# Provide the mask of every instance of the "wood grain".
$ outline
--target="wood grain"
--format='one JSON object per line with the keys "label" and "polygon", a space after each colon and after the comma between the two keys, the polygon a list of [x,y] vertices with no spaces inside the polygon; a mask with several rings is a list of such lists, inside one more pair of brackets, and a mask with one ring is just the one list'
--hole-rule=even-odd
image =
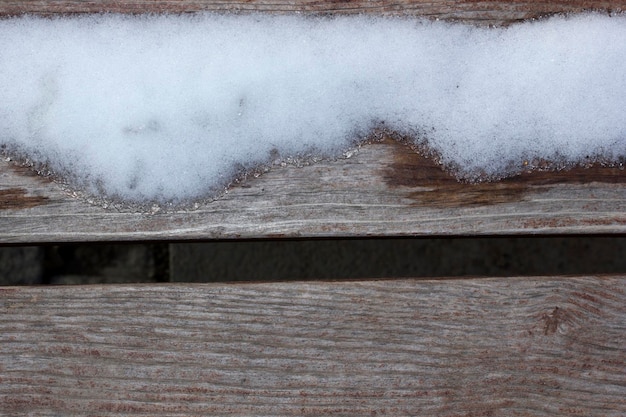
{"label": "wood grain", "polygon": [[76,197],[48,178],[38,176],[29,170],[5,161],[0,161],[0,243],[126,240],[166,240],[300,237],[392,236],[595,233],[626,233],[626,175],[618,168],[599,167],[559,172],[540,172],[528,173],[502,181],[475,185],[459,183],[433,163],[403,144],[387,138],[383,141],[364,145],[350,157],[302,167],[289,166],[277,167],[258,178],[252,177],[233,187],[215,201],[203,202],[189,208],[168,210],[156,208],[144,212]]}
{"label": "wood grain", "polygon": [[375,13],[389,15],[414,16],[471,22],[482,24],[504,24],[559,13],[572,13],[591,10],[603,12],[618,13],[626,9],[626,0],[511,0],[507,1],[481,0],[302,0],[298,1],[286,0],[129,0],[57,0],[53,1],[35,0],[0,0],[0,16],[5,15],[35,14],[44,15],[111,12],[116,13],[184,13],[205,11],[214,12],[234,12],[241,13],[254,12],[275,13],[339,14]]}
{"label": "wood grain", "polygon": [[108,412],[139,415],[360,415],[513,416],[626,416],[626,277],[579,277],[575,278],[523,278],[422,281],[414,280],[244,284],[23,288],[0,288],[0,415],[101,415]]}

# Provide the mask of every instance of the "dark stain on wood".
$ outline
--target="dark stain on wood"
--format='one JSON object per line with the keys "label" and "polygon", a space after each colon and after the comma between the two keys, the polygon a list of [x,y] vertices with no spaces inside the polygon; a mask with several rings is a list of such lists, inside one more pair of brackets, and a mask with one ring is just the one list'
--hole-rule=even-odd
{"label": "dark stain on wood", "polygon": [[417,204],[438,207],[481,206],[505,203],[512,203],[523,200],[527,194],[545,192],[552,186],[567,184],[587,184],[592,183],[617,184],[626,184],[626,173],[619,168],[596,165],[588,167],[576,167],[560,170],[529,170],[514,176],[495,181],[472,183],[461,182],[453,175],[445,170],[431,158],[427,158],[412,150],[410,146],[390,138],[384,138],[378,145],[392,147],[393,163],[383,173],[383,178],[389,187],[407,187],[407,197],[415,200]]}
{"label": "dark stain on wood", "polygon": [[558,329],[559,324],[563,318],[563,314],[559,307],[555,307],[551,314],[545,314],[542,318],[544,322],[544,335],[551,335],[555,333]]}
{"label": "dark stain on wood", "polygon": [[36,168],[22,161],[19,157],[10,161],[9,162],[9,166],[12,171],[21,176],[30,177],[41,179],[45,181],[51,181],[50,175],[41,174],[39,173],[44,171],[44,169],[38,171]]}
{"label": "dark stain on wood", "polygon": [[23,188],[15,188],[4,189],[0,190],[0,210],[14,209],[23,209],[30,208],[45,204],[49,198],[42,196],[27,196],[27,190]]}

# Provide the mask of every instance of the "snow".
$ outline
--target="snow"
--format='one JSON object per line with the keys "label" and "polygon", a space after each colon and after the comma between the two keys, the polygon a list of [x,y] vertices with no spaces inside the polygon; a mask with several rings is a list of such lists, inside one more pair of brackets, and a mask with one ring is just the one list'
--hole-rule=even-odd
{"label": "snow", "polygon": [[189,16],[131,16],[105,15],[51,19],[24,17],[0,20],[0,143],[9,154],[24,155],[90,192],[133,201],[180,201],[212,195],[240,173],[276,159],[309,155],[334,157],[380,127],[408,136],[437,155],[443,164],[464,179],[496,178],[520,172],[526,162],[545,158],[558,164],[575,164],[597,159],[617,161],[626,156],[626,18],[591,14],[554,18],[502,28],[479,28],[466,25],[401,18],[347,17],[325,18],[256,15],[240,16],[202,14]]}

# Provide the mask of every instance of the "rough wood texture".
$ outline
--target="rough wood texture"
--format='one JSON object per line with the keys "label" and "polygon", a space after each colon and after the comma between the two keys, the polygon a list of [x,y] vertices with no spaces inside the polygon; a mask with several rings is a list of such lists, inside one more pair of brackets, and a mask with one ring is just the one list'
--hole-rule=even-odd
{"label": "rough wood texture", "polygon": [[258,178],[250,178],[215,201],[197,205],[194,209],[145,213],[91,204],[66,192],[56,183],[3,160],[0,165],[0,241],[5,243],[120,240],[140,240],[334,236],[455,235],[561,233],[626,233],[626,175],[618,168],[577,169],[565,172],[534,172],[498,182],[473,185],[459,183],[431,162],[400,143],[388,139],[382,142],[365,145],[352,157],[299,168],[292,166],[280,167]]}
{"label": "rough wood texture", "polygon": [[603,12],[620,12],[626,9],[626,0],[511,0],[507,1],[495,0],[323,0],[303,0],[299,1],[285,0],[168,0],[161,1],[147,0],[57,0],[53,1],[31,0],[0,0],[0,15],[15,15],[27,13],[48,15],[53,14],[98,13],[103,12],[126,13],[176,13],[206,11],[219,12],[248,12],[334,14],[376,13],[380,14],[421,16],[442,19],[470,21],[483,24],[506,24],[516,21],[558,13],[570,13],[588,10],[595,10]]}
{"label": "rough wood texture", "polygon": [[108,412],[138,415],[286,415],[581,416],[625,416],[626,408],[626,277],[584,277],[580,278],[488,279],[424,281],[415,280],[252,284],[22,288],[0,289],[0,415],[98,415]]}

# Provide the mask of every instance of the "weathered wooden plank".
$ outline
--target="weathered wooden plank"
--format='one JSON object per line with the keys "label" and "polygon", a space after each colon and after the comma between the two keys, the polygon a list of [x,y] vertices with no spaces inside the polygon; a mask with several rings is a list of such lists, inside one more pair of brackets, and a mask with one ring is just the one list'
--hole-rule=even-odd
{"label": "weathered wooden plank", "polygon": [[626,277],[578,277],[574,278],[523,278],[425,281],[414,280],[243,284],[25,288],[0,288],[0,415],[95,415],[110,412],[146,415],[302,415],[573,416],[622,416],[626,414]]}
{"label": "weathered wooden plank", "polygon": [[[461,185],[444,175],[428,161],[417,156],[408,148],[388,140],[381,143],[364,146],[359,154],[349,159],[324,162],[305,168],[286,167],[276,169],[258,179],[249,179],[213,202],[198,204],[191,209],[165,211],[159,208],[142,212],[100,202],[77,198],[50,180],[33,176],[29,170],[5,161],[0,162],[0,243],[124,240],[339,236],[378,236],[454,234],[583,233],[625,233],[626,224],[623,176],[618,168],[598,168],[560,173],[524,175],[504,182],[478,185]],[[593,10],[616,12],[623,10],[626,0],[598,1],[577,0],[573,1],[426,1],[422,0],[328,1],[308,0],[299,2],[254,0],[199,1],[60,0],[56,1],[0,0],[0,16],[29,13],[55,14],[106,12],[135,13],[168,13],[206,11],[234,12],[255,11],[274,13],[366,13],[412,15],[500,24],[554,13]]]}
{"label": "weathered wooden plank", "polygon": [[251,178],[232,188],[217,200],[182,209],[143,212],[74,197],[56,183],[5,161],[0,162],[0,219],[0,240],[5,243],[67,241],[196,239],[282,237],[452,235],[562,233],[626,233],[626,175],[618,168],[600,167],[559,172],[533,172],[498,182],[473,185],[459,183],[429,160],[420,156],[404,145],[390,139],[365,145],[351,157],[298,168],[293,166],[277,167],[258,178]]}
{"label": "weathered wooden plank", "polygon": [[303,0],[299,1],[283,0],[170,0],[157,1],[151,0],[57,0],[53,1],[31,0],[0,0],[0,15],[38,14],[42,15],[110,12],[115,13],[182,13],[206,11],[211,12],[244,12],[334,14],[374,13],[387,15],[418,16],[443,19],[469,21],[485,24],[506,24],[511,22],[559,13],[571,13],[592,10],[607,12],[620,12],[626,9],[626,0],[507,0],[392,0]]}

